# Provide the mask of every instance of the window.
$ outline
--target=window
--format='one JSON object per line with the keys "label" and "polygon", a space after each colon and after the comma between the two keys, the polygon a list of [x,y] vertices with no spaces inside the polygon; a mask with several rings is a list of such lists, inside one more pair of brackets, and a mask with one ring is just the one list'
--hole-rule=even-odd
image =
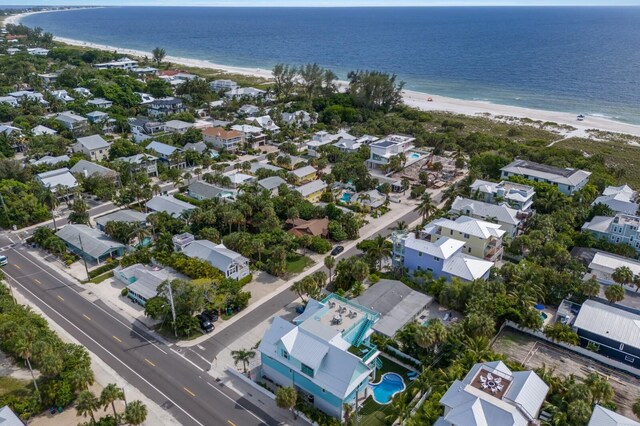
{"label": "window", "polygon": [[436,256],[433,257],[434,261],[439,261],[442,260],[438,257],[434,257]]}
{"label": "window", "polygon": [[469,237],[469,234],[466,234],[465,232],[464,237],[466,239],[470,238]]}
{"label": "window", "polygon": [[314,375],[314,370],[306,365],[305,364],[301,364],[301,371],[308,376],[313,377]]}
{"label": "window", "polygon": [[624,343],[621,343],[619,347],[619,348],[621,351],[624,350]]}
{"label": "window", "polygon": [[422,257],[423,253],[422,252],[418,252],[418,256],[421,257]]}
{"label": "window", "polygon": [[625,361],[632,363],[634,362],[635,358],[631,356],[627,355],[626,355],[624,359],[625,359]]}
{"label": "window", "polygon": [[453,235],[453,230],[450,230],[450,235]]}
{"label": "window", "polygon": [[284,349],[283,348],[281,354],[283,358],[289,359],[289,355],[287,351]]}
{"label": "window", "polygon": [[468,253],[471,253],[471,247],[468,248]]}

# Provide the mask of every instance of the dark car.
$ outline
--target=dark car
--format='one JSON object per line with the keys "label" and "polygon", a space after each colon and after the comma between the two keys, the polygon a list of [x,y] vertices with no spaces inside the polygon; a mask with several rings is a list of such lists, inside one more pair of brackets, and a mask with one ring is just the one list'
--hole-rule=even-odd
{"label": "dark car", "polygon": [[344,251],[344,247],[340,245],[338,245],[331,251],[331,255],[333,256],[337,256],[338,255]]}
{"label": "dark car", "polygon": [[214,326],[207,318],[202,315],[198,315],[197,318],[200,324],[201,329],[206,333],[213,331],[215,327]]}
{"label": "dark car", "polygon": [[212,323],[218,321],[219,317],[218,313],[212,310],[207,310],[202,312],[201,316],[205,317],[208,320]]}

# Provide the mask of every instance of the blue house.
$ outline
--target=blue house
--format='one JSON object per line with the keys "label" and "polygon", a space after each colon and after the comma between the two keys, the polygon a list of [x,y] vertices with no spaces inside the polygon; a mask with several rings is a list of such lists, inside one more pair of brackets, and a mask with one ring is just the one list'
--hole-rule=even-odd
{"label": "blue house", "polygon": [[68,250],[73,253],[90,261],[100,264],[107,259],[122,256],[126,247],[122,244],[112,240],[103,232],[85,225],[79,224],[68,224],[56,232],[56,236],[63,240]]}
{"label": "blue house", "polygon": [[449,280],[455,277],[463,281],[472,281],[478,279],[487,279],[495,263],[462,253],[465,242],[447,237],[442,237],[433,242],[417,238],[414,233],[400,233],[392,234],[393,249],[392,258],[394,266],[402,266],[411,274],[420,271],[429,272],[435,278],[443,277]]}
{"label": "blue house", "polygon": [[331,294],[321,301],[310,300],[306,307],[305,312],[290,322],[277,316],[261,341],[259,348],[262,364],[262,378],[279,386],[295,387],[299,395],[315,407],[336,418],[343,419],[344,413],[344,404],[354,405],[357,399],[362,402],[371,392],[369,382],[375,375],[375,370],[381,366],[376,346],[370,343],[369,338],[373,332],[372,326],[379,319],[379,314],[344,298]]}

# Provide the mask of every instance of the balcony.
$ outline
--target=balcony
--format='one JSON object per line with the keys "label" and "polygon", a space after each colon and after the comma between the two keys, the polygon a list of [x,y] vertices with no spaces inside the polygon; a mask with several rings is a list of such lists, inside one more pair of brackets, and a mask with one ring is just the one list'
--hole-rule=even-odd
{"label": "balcony", "polygon": [[376,345],[364,343],[357,347],[355,346],[350,346],[348,351],[353,354],[360,358],[363,363],[367,364],[371,360],[376,357],[379,352]]}
{"label": "balcony", "polygon": [[484,259],[490,261],[494,262],[498,260],[502,257],[503,252],[503,248],[501,244],[499,245],[493,245],[489,244],[485,250],[485,252]]}

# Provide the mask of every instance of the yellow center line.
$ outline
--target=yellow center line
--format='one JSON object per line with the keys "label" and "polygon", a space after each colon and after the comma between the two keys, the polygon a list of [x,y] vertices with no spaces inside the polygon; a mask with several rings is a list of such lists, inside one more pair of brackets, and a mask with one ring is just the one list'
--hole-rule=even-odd
{"label": "yellow center line", "polygon": [[85,314],[82,315],[88,320],[91,320],[91,318]]}
{"label": "yellow center line", "polygon": [[150,365],[154,367],[156,366],[155,364],[146,358],[143,360]]}
{"label": "yellow center line", "polygon": [[183,387],[184,390],[193,397],[197,397],[196,396],[192,391],[185,387]]}
{"label": "yellow center line", "polygon": [[234,424],[231,420],[227,420],[230,425],[232,426],[236,426],[235,423]]}
{"label": "yellow center line", "polygon": [[34,279],[35,282],[40,285],[41,284],[42,284],[38,279]]}
{"label": "yellow center line", "polygon": [[121,343],[122,341],[121,339],[115,336],[112,336],[115,340]]}
{"label": "yellow center line", "polygon": [[62,301],[64,301],[64,298],[59,295],[56,296]]}

